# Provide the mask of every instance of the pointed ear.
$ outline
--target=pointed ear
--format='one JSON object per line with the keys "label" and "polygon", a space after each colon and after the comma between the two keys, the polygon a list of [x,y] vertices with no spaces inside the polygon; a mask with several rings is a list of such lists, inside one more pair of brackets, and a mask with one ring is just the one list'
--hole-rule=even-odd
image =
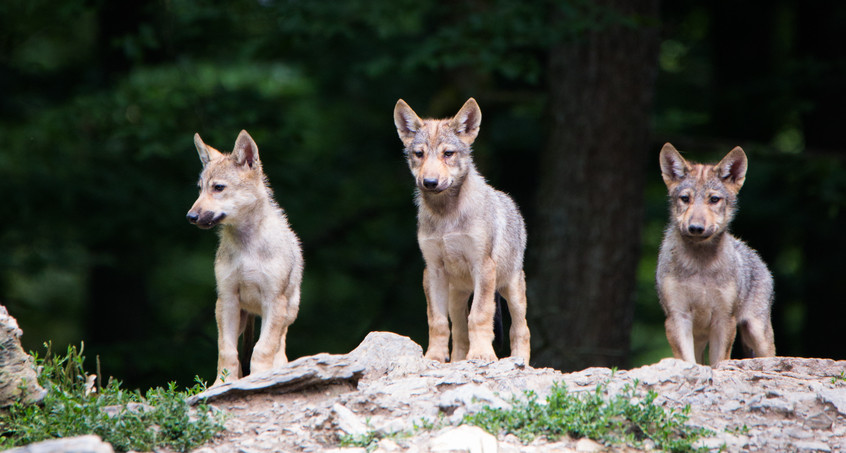
{"label": "pointed ear", "polygon": [[668,188],[676,185],[683,179],[689,170],[690,166],[671,143],[665,143],[660,153],[660,165],[663,179]]}
{"label": "pointed ear", "polygon": [[238,165],[246,165],[253,169],[260,164],[258,150],[257,146],[249,134],[244,130],[242,130],[237,139],[232,154],[235,161]]}
{"label": "pointed ear", "polygon": [[198,133],[195,133],[194,138],[194,143],[198,153],[200,159],[204,167],[210,162],[219,158],[223,155],[215,149],[206,145],[203,141]]}
{"label": "pointed ear", "polygon": [[741,147],[737,146],[728,153],[715,167],[716,172],[726,185],[736,192],[740,190],[744,182],[748,164],[747,156]]}
{"label": "pointed ear", "polygon": [[396,104],[394,111],[394,122],[399,136],[405,147],[409,146],[418,130],[423,126],[423,122],[404,100],[399,99]]}
{"label": "pointed ear", "polygon": [[481,111],[475,99],[471,97],[467,100],[463,106],[451,121],[451,126],[458,136],[465,144],[469,145],[473,143],[479,132],[481,121]]}

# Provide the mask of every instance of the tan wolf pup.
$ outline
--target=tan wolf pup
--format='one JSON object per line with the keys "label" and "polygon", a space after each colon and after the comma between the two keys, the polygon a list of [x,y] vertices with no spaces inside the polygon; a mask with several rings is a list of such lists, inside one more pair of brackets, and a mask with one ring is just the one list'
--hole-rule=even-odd
{"label": "tan wolf pup", "polygon": [[703,363],[705,346],[709,345],[709,362],[713,367],[720,361],[729,359],[738,326],[746,354],[753,357],[775,356],[774,337],[770,317],[773,294],[773,278],[757,253],[727,231],[736,209],[738,193],[744,182],[747,169],[747,156],[740,147],[736,147],[716,165],[687,162],[671,144],[666,143],[660,153],[660,168],[669,193],[670,219],[661,245],[656,274],[657,291],[666,316],[666,335],[676,358]]}
{"label": "tan wolf pup", "polygon": [[247,132],[241,130],[231,154],[224,154],[205,144],[197,133],[193,138],[203,167],[199,182],[200,195],[187,215],[188,221],[205,230],[221,224],[219,232],[220,241],[215,260],[215,271],[218,297],[215,309],[218,332],[218,358],[217,375],[214,385],[219,385],[228,374],[237,379],[241,376],[237,347],[238,337],[245,329],[249,315],[258,315],[262,318],[260,334],[254,348],[250,364],[250,373],[262,372],[287,362],[285,350],[287,330],[298,314],[303,266],[303,259],[299,240],[290,227],[283,211],[275,202],[263,171],[256,144]]}
{"label": "tan wolf pup", "polygon": [[[423,284],[427,302],[429,344],[425,357],[442,362],[472,359],[495,361],[496,357],[492,344],[494,337],[495,292],[499,291],[507,301],[512,321],[510,332],[511,355],[524,358],[528,362],[530,355],[530,334],[526,319],[525,275],[523,269],[523,258],[526,245],[525,225],[516,205],[509,196],[490,187],[476,170],[471,155],[471,146],[480,131],[481,111],[475,100],[471,97],[453,118],[444,120],[422,119],[400,98],[394,109],[394,121],[411,171],[416,181],[416,202],[418,206],[418,240],[426,266],[423,275]],[[450,320],[452,324],[452,356],[449,356]],[[472,292],[474,296],[468,314],[468,299]]]}

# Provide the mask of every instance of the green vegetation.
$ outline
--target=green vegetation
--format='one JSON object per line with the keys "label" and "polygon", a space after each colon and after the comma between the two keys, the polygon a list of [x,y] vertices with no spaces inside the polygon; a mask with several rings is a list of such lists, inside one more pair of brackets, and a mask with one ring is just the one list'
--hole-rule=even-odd
{"label": "green vegetation", "polygon": [[372,430],[360,435],[344,434],[340,435],[340,447],[356,447],[365,448],[369,451],[376,446],[377,442],[382,438],[387,436],[381,436],[376,431]]}
{"label": "green vegetation", "polygon": [[593,392],[570,394],[565,384],[555,384],[545,402],[539,402],[536,393],[527,391],[525,400],[514,397],[511,409],[499,409],[487,407],[480,412],[466,416],[463,423],[476,425],[494,434],[514,434],[524,442],[529,442],[538,437],[554,441],[564,436],[579,438],[587,437],[606,444],[626,444],[640,448],[648,438],[659,449],[676,452],[695,451],[694,442],[709,432],[703,429],[687,426],[689,407],[681,411],[667,410],[655,404],[656,394],[653,390],[643,394],[637,391],[638,381],[632,385],[627,385],[617,395],[608,395],[607,383],[597,386]]}
{"label": "green vegetation", "polygon": [[831,384],[835,384],[839,382],[844,383],[846,383],[846,372],[841,372],[839,376],[832,376],[831,379]]}
{"label": "green vegetation", "polygon": [[[643,447],[646,440],[651,440],[655,448],[675,452],[700,451],[693,445],[697,440],[709,434],[708,430],[685,425],[688,419],[689,405],[681,411],[665,409],[654,403],[658,394],[651,390],[645,393],[637,391],[638,383],[637,379],[633,385],[626,385],[617,395],[608,395],[608,383],[598,385],[593,392],[570,393],[565,384],[555,384],[545,402],[540,402],[536,393],[527,390],[524,399],[513,397],[510,409],[491,408],[486,405],[482,411],[464,416],[462,424],[476,425],[495,435],[515,434],[522,442],[527,443],[539,437],[555,442],[566,435],[575,438],[587,437],[608,445],[625,444],[635,447]],[[381,439],[411,437],[416,431],[441,429],[448,424],[442,418],[434,422],[422,421],[409,431],[384,434],[373,430],[361,435],[341,435],[340,442],[341,447],[360,447],[372,451]]]}
{"label": "green vegetation", "polygon": [[184,392],[176,390],[175,383],[168,384],[168,388],[153,388],[142,395],[139,390],[129,391],[122,389],[119,380],[111,379],[105,387],[95,386],[96,377],[85,372],[83,366],[83,347],[69,346],[66,355],[53,355],[48,342],[45,357],[34,355],[40,372],[39,382],[48,392],[42,403],[38,406],[17,404],[0,413],[0,450],[49,439],[96,433],[118,451],[148,451],[165,447],[177,451],[187,451],[206,442],[222,429],[222,414],[211,414],[209,406],[201,405],[192,413],[185,401],[186,397],[204,390],[206,385],[198,379],[194,387]]}

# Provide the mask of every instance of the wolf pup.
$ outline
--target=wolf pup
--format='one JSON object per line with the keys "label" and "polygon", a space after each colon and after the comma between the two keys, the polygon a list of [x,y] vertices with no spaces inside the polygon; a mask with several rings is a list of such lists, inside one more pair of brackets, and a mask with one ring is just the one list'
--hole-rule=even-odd
{"label": "wolf pup", "polygon": [[669,191],[670,221],[661,244],[656,273],[656,281],[659,298],[666,315],[666,334],[675,357],[688,361],[703,363],[705,346],[709,345],[709,362],[713,367],[720,361],[729,359],[738,326],[746,354],[752,357],[775,356],[774,339],[770,316],[773,293],[773,280],[766,266],[756,252],[726,231],[736,209],[737,195],[744,182],[747,169],[747,158],[741,147],[736,147],[716,165],[688,163],[671,144],[666,143],[660,153],[660,163],[663,179]]}
{"label": "wolf pup", "polygon": [[220,384],[228,374],[238,379],[241,375],[237,347],[238,337],[245,329],[249,315],[258,315],[262,318],[260,336],[254,348],[250,364],[250,373],[261,372],[288,362],[285,351],[287,330],[298,314],[303,266],[303,259],[299,240],[290,227],[283,211],[274,201],[260,162],[257,145],[246,131],[241,131],[231,154],[224,154],[205,144],[197,133],[193,138],[203,167],[199,182],[200,195],[186,216],[188,221],[205,230],[221,224],[219,231],[220,242],[215,259],[215,271],[218,297],[215,309],[218,332],[218,358],[217,375],[214,385]]}
{"label": "wolf pup", "polygon": [[[510,332],[511,355],[524,358],[528,362],[530,355],[530,334],[526,319],[525,275],[523,269],[523,259],[526,243],[525,225],[516,205],[509,196],[490,187],[476,170],[471,155],[471,146],[480,131],[481,111],[475,100],[471,97],[453,118],[444,120],[422,119],[400,98],[394,110],[394,120],[410,168],[416,182],[416,202],[418,206],[418,241],[426,265],[423,275],[423,284],[427,302],[429,344],[425,357],[442,362],[470,359],[494,361],[496,357],[492,344],[494,337],[495,292],[499,291],[507,301],[512,321]],[[452,355],[449,354],[450,320],[452,324]],[[468,299],[472,292],[474,296],[468,314]]]}

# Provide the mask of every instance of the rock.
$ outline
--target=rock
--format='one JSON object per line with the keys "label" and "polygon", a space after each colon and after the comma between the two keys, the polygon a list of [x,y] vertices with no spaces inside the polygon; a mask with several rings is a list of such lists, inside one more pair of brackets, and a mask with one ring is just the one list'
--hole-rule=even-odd
{"label": "rock", "polygon": [[345,355],[333,355],[324,353],[313,356],[304,357],[267,372],[253,374],[238,380],[221,384],[191,397],[187,399],[188,404],[192,405],[202,401],[212,401],[223,397],[271,390],[275,393],[283,393],[292,392],[305,388],[323,385],[345,383],[357,384],[364,370],[361,366],[356,364]]}
{"label": "rock", "polygon": [[365,434],[369,431],[367,425],[358,418],[351,410],[340,404],[335,404],[333,407],[333,412],[335,416],[335,425],[347,434],[355,436],[360,436]]}
{"label": "rock", "polygon": [[591,453],[601,451],[606,448],[603,445],[591,439],[585,438],[581,438],[576,442],[575,449],[578,452]]}
{"label": "rock", "polygon": [[498,448],[497,438],[476,426],[463,425],[456,428],[449,429],[431,440],[429,444],[428,448],[431,453],[496,453]]}
{"label": "rock", "polygon": [[382,439],[378,442],[376,452],[383,453],[393,452],[406,451],[400,447],[397,443],[390,439],[384,438],[386,439]]}
{"label": "rock", "polygon": [[505,409],[510,408],[510,404],[501,399],[492,391],[486,387],[476,384],[465,384],[453,389],[446,390],[441,395],[438,405],[440,410],[448,415],[454,413],[457,408],[462,407],[466,408],[469,412],[476,412],[487,406],[493,408]]}
{"label": "rock", "polygon": [[837,389],[823,388],[818,391],[818,396],[821,400],[834,406],[839,414],[846,416],[846,391],[842,388]]}
{"label": "rock", "polygon": [[22,350],[20,339],[22,333],[15,319],[9,315],[7,309],[0,304],[0,407],[6,407],[17,401],[29,404],[41,401],[46,394],[45,390],[39,386],[32,358]]}
{"label": "rock", "polygon": [[49,440],[32,444],[19,448],[4,451],[4,453],[115,453],[111,445],[102,441],[100,437],[95,435],[86,435],[77,437]]}
{"label": "rock", "polygon": [[[508,358],[490,363],[461,362],[443,364],[422,359],[422,349],[405,337],[381,331],[369,334],[358,348],[346,355],[324,355],[302,358],[262,376],[251,377],[223,385],[240,389],[213,399],[213,405],[228,413],[225,432],[210,446],[217,452],[323,451],[338,447],[338,431],[353,434],[375,432],[378,441],[368,447],[383,452],[499,451],[509,453],[593,451],[599,444],[589,439],[576,440],[566,437],[553,441],[539,437],[526,446],[513,435],[503,435],[501,441],[473,426],[458,426],[464,416],[480,410],[485,406],[508,408],[513,398],[525,399],[524,391],[534,391],[541,403],[556,383],[564,383],[571,394],[593,391],[604,384],[610,397],[639,381],[635,394],[655,393],[654,405],[679,413],[689,407],[687,425],[705,428],[713,433],[695,444],[715,451],[723,446],[730,451],[846,451],[846,383],[830,379],[846,369],[846,362],[820,359],[774,358],[723,361],[715,368],[671,359],[627,371],[593,368],[566,374],[550,369],[531,368],[519,359]],[[601,450],[635,451],[632,447],[612,445]],[[645,441],[642,449],[656,449],[654,442]],[[267,381],[262,385],[251,383],[251,379]],[[362,451],[349,448],[335,451]]]}
{"label": "rock", "polygon": [[377,332],[369,333],[358,347],[348,354],[349,358],[366,370],[366,377],[371,380],[388,374],[399,376],[411,373],[418,373],[425,369],[427,361],[423,360],[423,348],[407,337],[388,332]]}
{"label": "rock", "polygon": [[832,451],[830,446],[823,442],[817,441],[799,441],[794,444],[795,450],[802,452],[830,452]]}
{"label": "rock", "polygon": [[308,387],[341,383],[345,382],[356,385],[365,372],[370,379],[389,374],[396,375],[419,372],[425,365],[422,356],[422,348],[407,337],[388,332],[371,332],[355,350],[345,355],[320,354],[301,358],[270,371],[250,375],[244,378],[216,386],[188,399],[189,404],[195,404],[200,401],[211,401],[222,397],[265,390],[271,390],[275,393],[291,392]]}

